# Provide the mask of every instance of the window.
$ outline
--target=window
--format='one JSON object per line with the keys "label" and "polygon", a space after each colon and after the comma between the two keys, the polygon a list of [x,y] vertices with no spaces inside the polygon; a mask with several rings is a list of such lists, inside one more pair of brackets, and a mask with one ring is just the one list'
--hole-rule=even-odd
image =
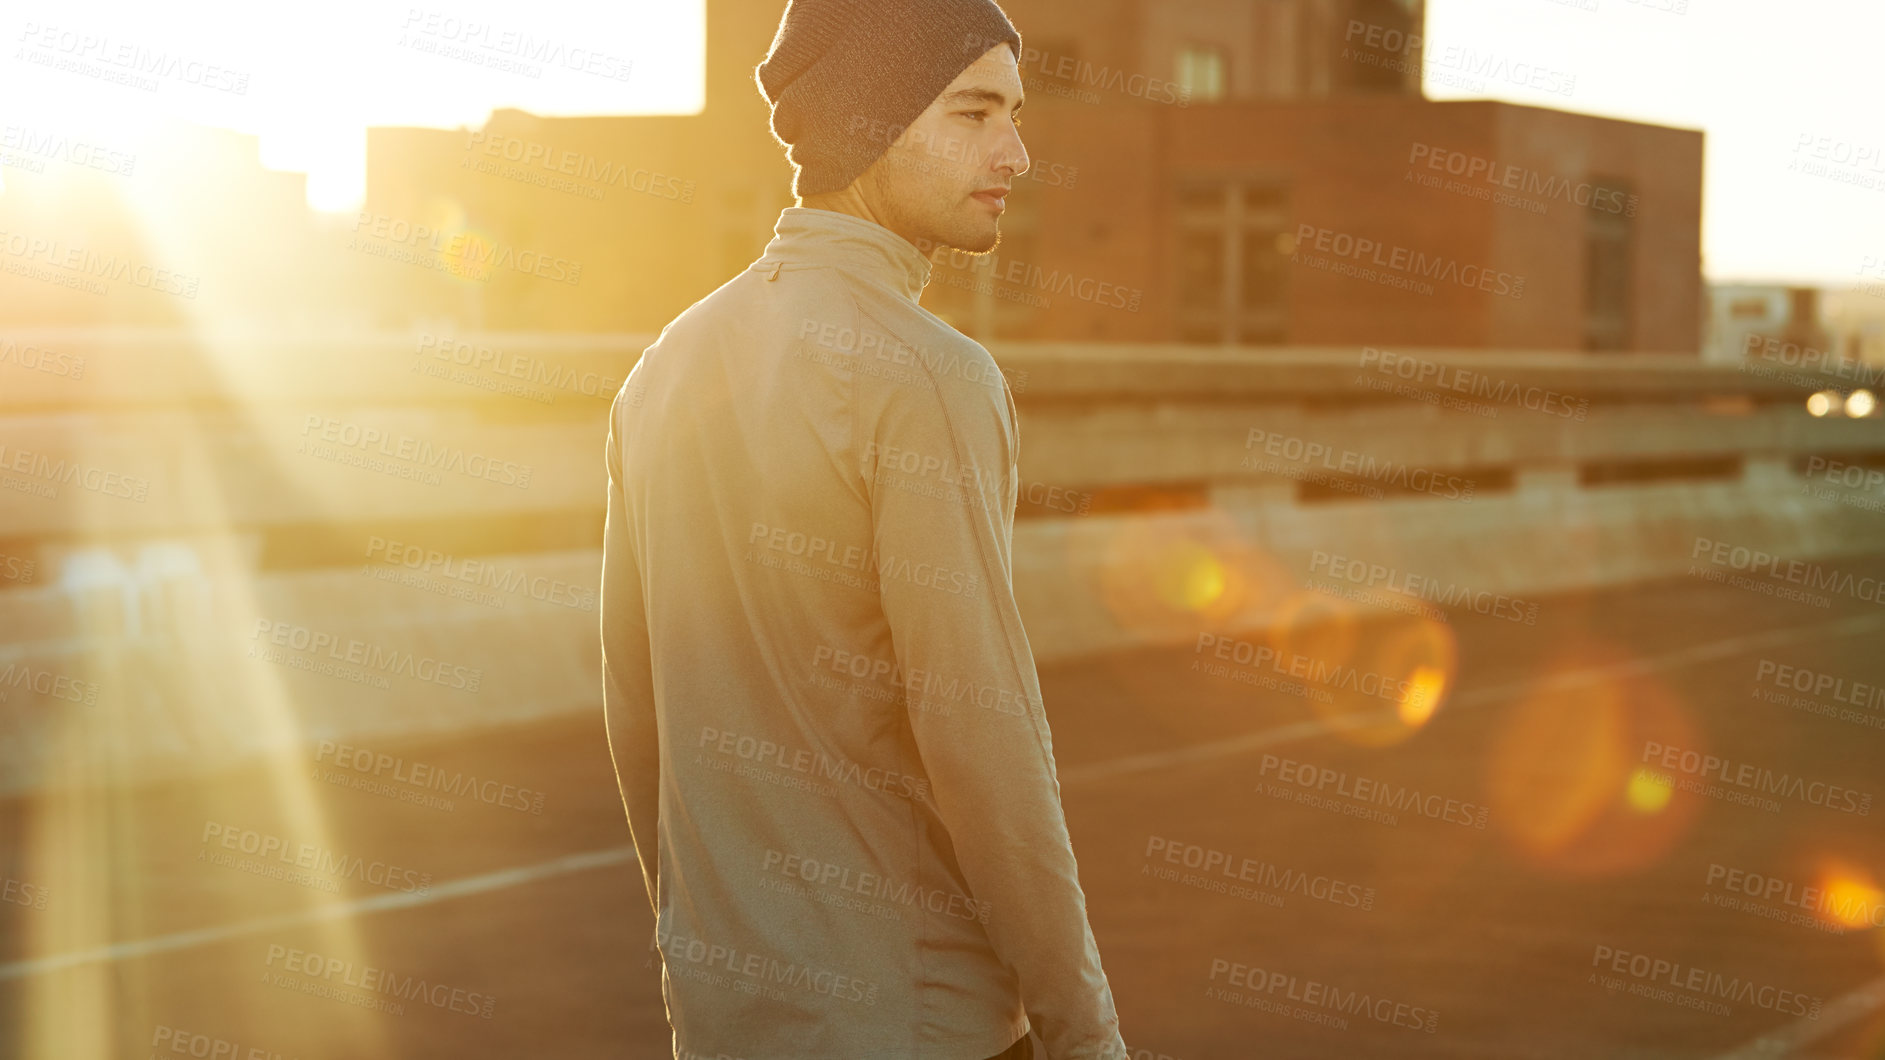
{"label": "window", "polygon": [[1772,315],[1772,309],[1766,298],[1736,298],[1730,304],[1728,317],[1735,320],[1763,320]]}
{"label": "window", "polygon": [[1178,340],[1191,343],[1273,345],[1287,341],[1287,275],[1291,248],[1288,224],[1288,182],[1268,177],[1189,178],[1176,189],[1177,241],[1176,245],[1177,325]]}
{"label": "window", "polygon": [[1223,49],[1207,46],[1187,46],[1179,51],[1176,66],[1176,81],[1192,102],[1208,102],[1224,98],[1227,86],[1227,60]]}
{"label": "window", "polygon": [[[1586,248],[1584,349],[1598,351],[1616,351],[1628,348],[1630,331],[1633,242],[1632,219],[1622,214],[1593,209],[1586,212]],[[1623,202],[1628,200],[1629,186],[1622,182],[1593,180],[1593,203],[1602,201]]]}

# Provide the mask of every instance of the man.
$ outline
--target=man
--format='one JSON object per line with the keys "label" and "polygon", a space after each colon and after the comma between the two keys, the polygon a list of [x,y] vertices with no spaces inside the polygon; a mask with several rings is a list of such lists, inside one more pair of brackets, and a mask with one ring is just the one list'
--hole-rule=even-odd
{"label": "man", "polygon": [[611,410],[601,625],[608,738],[652,908],[676,1056],[760,1060],[1027,1060],[1032,1026],[1053,1060],[1127,1057],[1069,845],[1037,676],[1012,592],[1010,548],[1017,491],[1017,411],[989,353],[917,305],[931,268],[919,245],[991,251],[1011,182],[1030,165],[1018,132],[1020,35],[990,0],[792,0],[757,78],[795,171],[794,196],[762,258],[669,324],[630,374]]}

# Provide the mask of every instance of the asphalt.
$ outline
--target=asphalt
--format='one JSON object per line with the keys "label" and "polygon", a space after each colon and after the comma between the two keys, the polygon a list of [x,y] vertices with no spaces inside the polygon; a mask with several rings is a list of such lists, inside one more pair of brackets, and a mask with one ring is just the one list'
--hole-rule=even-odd
{"label": "asphalt", "polygon": [[[1179,1060],[1318,1057],[1677,1058],[1726,1056],[1885,1057],[1885,929],[1825,930],[1805,889],[1845,878],[1857,910],[1875,908],[1885,876],[1885,806],[1854,812],[1860,796],[1885,790],[1885,707],[1769,701],[1782,665],[1842,679],[1847,697],[1885,681],[1885,607],[1844,594],[1822,608],[1695,578],[1540,601],[1536,623],[1454,613],[1444,625],[1397,620],[1247,641],[1368,672],[1405,673],[1438,643],[1458,646],[1442,706],[1418,729],[1380,722],[1385,701],[1338,689],[1321,705],[1271,668],[1185,647],[1116,654],[1042,669],[1066,809],[1096,936],[1135,1058]],[[614,783],[598,712],[508,730],[366,744],[400,763],[378,792],[333,782],[355,772],[330,750],[176,782],[0,802],[0,1057],[651,1058],[671,1055],[647,906]],[[1672,789],[1640,771],[1666,747],[1721,761],[1713,790]],[[495,781],[485,792],[426,805],[416,768]],[[1748,804],[1750,785],[1785,774],[1771,805]],[[1885,574],[1885,556],[1833,562],[1855,573]],[[314,872],[299,878],[286,877],[306,843]]]}

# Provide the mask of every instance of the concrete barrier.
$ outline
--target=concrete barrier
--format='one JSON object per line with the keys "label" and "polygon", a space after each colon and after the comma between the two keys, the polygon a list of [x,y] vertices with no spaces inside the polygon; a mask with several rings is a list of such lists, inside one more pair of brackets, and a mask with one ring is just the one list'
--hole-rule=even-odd
{"label": "concrete barrier", "polygon": [[[10,371],[0,382],[0,466],[13,480],[0,495],[0,791],[168,776],[335,740],[387,740],[599,710],[596,593],[606,397],[583,380],[621,379],[648,337],[470,336],[422,349],[425,336],[267,342],[195,341],[168,334],[36,336],[84,363],[82,378]],[[1380,368],[1384,351],[1294,351],[996,345],[1021,409],[1023,511],[1015,535],[1015,588],[1040,662],[1349,615],[1396,613],[1443,625],[1441,604],[1520,622],[1552,595],[1652,578],[1733,576],[1735,550],[1812,561],[1822,571],[1885,540],[1885,493],[1866,476],[1885,451],[1885,421],[1809,417],[1802,399],[1827,379],[1712,367],[1665,357],[1411,353],[1418,387]],[[441,376],[426,370],[438,349],[499,352]]]}

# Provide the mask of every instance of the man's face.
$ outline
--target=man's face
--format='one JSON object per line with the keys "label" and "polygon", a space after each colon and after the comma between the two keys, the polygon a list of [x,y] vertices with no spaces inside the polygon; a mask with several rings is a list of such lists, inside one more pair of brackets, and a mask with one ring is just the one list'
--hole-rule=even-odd
{"label": "man's face", "polygon": [[987,51],[963,71],[858,180],[858,192],[885,226],[927,252],[937,244],[980,254],[992,250],[999,241],[999,220],[1015,177],[1026,172],[1030,164],[1018,130],[1023,88],[1015,55],[1005,42]]}

